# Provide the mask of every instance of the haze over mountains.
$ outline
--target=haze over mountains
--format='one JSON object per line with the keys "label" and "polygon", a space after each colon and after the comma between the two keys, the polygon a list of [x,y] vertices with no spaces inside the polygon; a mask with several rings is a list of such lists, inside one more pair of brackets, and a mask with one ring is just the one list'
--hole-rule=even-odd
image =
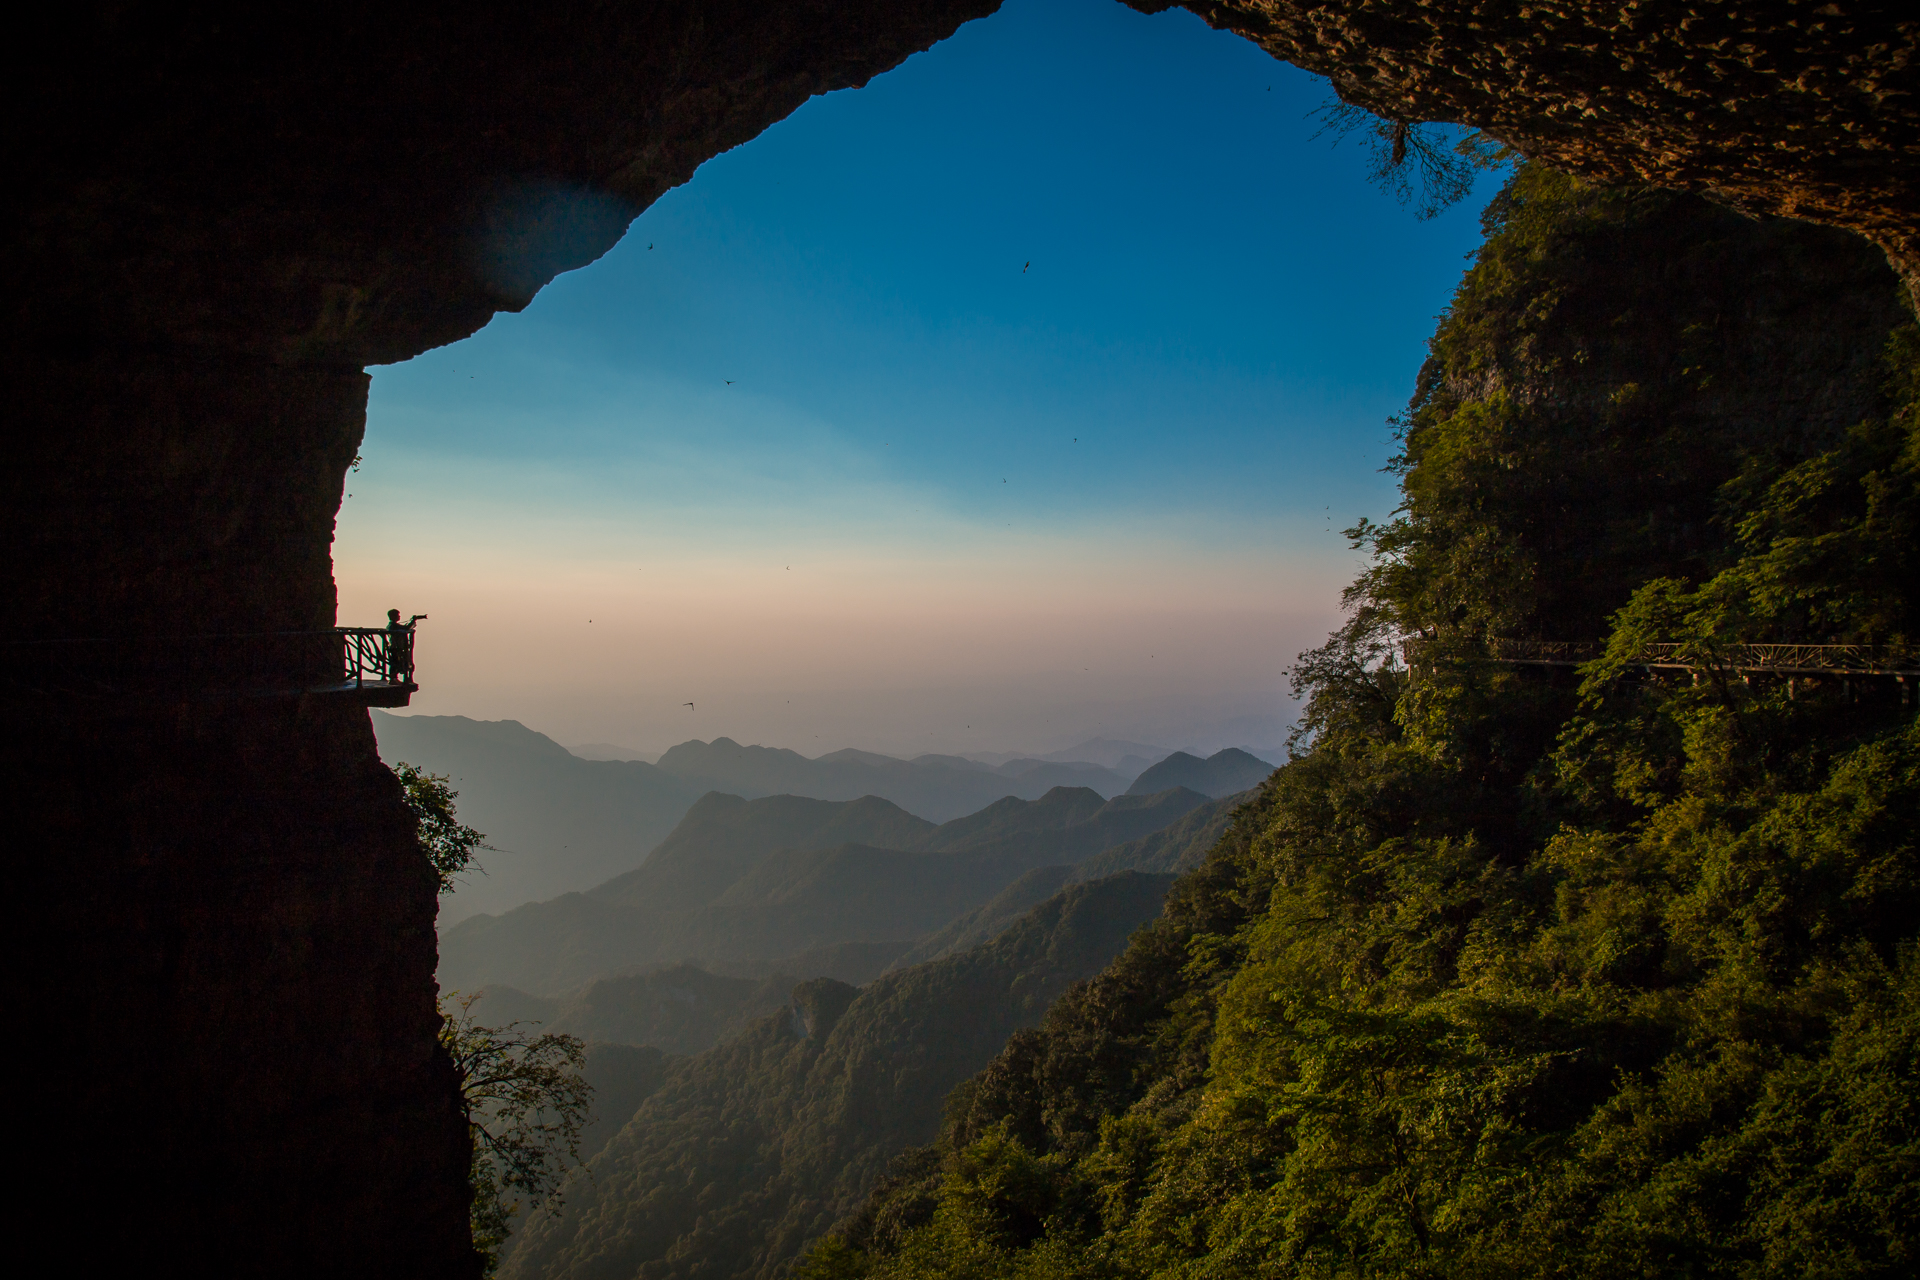
{"label": "haze over mountains", "polygon": [[[815,757],[723,739],[682,743],[655,760],[587,759],[514,722],[376,715],[383,755],[451,776],[463,820],[487,833],[486,869],[441,918],[441,989],[478,993],[477,1014],[492,1026],[521,1021],[582,1038],[596,1103],[581,1149],[594,1171],[571,1188],[585,1213],[525,1221],[507,1250],[505,1275],[593,1274],[609,1256],[669,1275],[766,1271],[855,1206],[895,1152],[933,1136],[947,1091],[987,1063],[1016,1028],[1034,1025],[1070,984],[1098,972],[1159,908],[1174,873],[1199,863],[1270,766],[1236,749],[1205,758],[1117,740],[1085,743],[1101,760],[926,755],[911,761],[849,749]],[[669,1185],[693,1188],[698,1206],[641,1191]],[[541,892],[559,877],[592,884],[582,892]]]}
{"label": "haze over mountains", "polygon": [[509,1242],[502,1277],[643,1275],[663,1280],[701,1276],[774,1276],[798,1248],[856,1207],[897,1151],[933,1137],[948,1092],[992,1059],[1015,1030],[1037,1024],[1060,993],[1103,969],[1137,928],[1156,917],[1173,876],[1127,873],[1065,889],[1018,918],[987,944],[880,978],[861,990],[826,978],[800,985],[783,1005],[700,1057],[663,1062],[644,1049],[589,1059],[606,1105],[627,1108],[625,1123],[602,1119],[585,1145],[589,1172],[570,1181],[562,1214],[536,1214]]}
{"label": "haze over mountains", "polygon": [[788,749],[741,745],[723,736],[710,743],[691,741],[672,748],[661,757],[656,766],[700,790],[721,791],[749,798],[782,793],[832,800],[850,800],[865,795],[883,796],[910,812],[938,823],[957,818],[1011,794],[1032,800],[1055,786],[1087,787],[1107,796],[1125,791],[1132,777],[1091,763],[1014,759],[996,767],[958,756],[925,755],[909,761],[849,748],[810,759]]}
{"label": "haze over mountains", "polygon": [[371,714],[381,757],[389,766],[404,761],[452,779],[461,821],[484,833],[493,848],[481,853],[484,874],[468,876],[455,893],[441,899],[440,926],[479,912],[507,910],[522,903],[602,881],[637,865],[673,828],[700,793],[676,777],[643,763],[581,760],[545,736],[512,721],[477,721],[462,717],[395,716],[375,709]]}
{"label": "haze over mountains", "polygon": [[1239,749],[1227,748],[1206,759],[1183,752],[1175,752],[1140,773],[1127,790],[1127,794],[1138,795],[1151,794],[1172,787],[1184,787],[1215,797],[1235,793],[1256,786],[1273,772],[1273,765]]}
{"label": "haze over mountains", "polygon": [[538,1023],[543,1030],[573,1035],[589,1043],[613,1043],[640,1046],[679,1056],[699,1054],[746,1029],[752,1022],[786,1007],[800,976],[777,974],[755,979],[718,975],[693,965],[679,964],[636,975],[598,978],[561,997],[538,996],[507,986],[487,987],[473,1006],[483,1024]]}
{"label": "haze over mountains", "polygon": [[[1097,739],[1049,757],[1017,755],[984,759],[930,754],[911,761],[850,749],[811,759],[789,750],[737,744],[729,739],[682,743],[651,764],[641,760],[585,759],[515,721],[479,721],[457,716],[398,716],[375,710],[373,720],[383,759],[390,764],[404,760],[452,779],[463,821],[485,833],[492,848],[483,855],[484,874],[473,875],[441,903],[442,930],[472,915],[505,912],[522,905],[589,888],[639,866],[707,790],[753,799],[780,793],[835,801],[880,796],[910,814],[936,824],[972,814],[1007,796],[1035,801],[1058,785],[1089,790],[1104,799],[1135,789],[1146,751],[1167,754],[1147,744]],[[1228,758],[1215,772],[1185,770],[1178,785],[1215,797],[1243,790],[1246,753],[1229,749],[1204,764]],[[1058,759],[1076,752],[1089,758]]]}
{"label": "haze over mountains", "polygon": [[580,1143],[592,1176],[572,1180],[573,1211],[522,1222],[502,1258],[507,1276],[597,1275],[609,1258],[667,1275],[766,1273],[858,1204],[897,1151],[933,1137],[947,1092],[992,1059],[1015,1029],[1035,1025],[1063,990],[1105,967],[1137,927],[1156,917],[1174,873],[1200,862],[1269,765],[1237,750],[1204,759],[1139,743],[1093,740],[1079,758],[922,756],[911,761],[850,749],[817,756],[720,739],[681,743],[656,760],[583,758],[520,723],[373,713],[383,757],[450,777],[463,821],[487,833],[483,869],[442,909],[441,989],[479,993],[476,1013],[490,1025],[526,1022],[583,1039],[595,1114]]}
{"label": "haze over mountains", "polygon": [[524,905],[502,915],[473,916],[442,932],[440,973],[443,986],[470,991],[501,983],[539,994],[557,994],[597,976],[692,959],[709,969],[789,973],[836,963],[839,949],[857,945],[876,972],[920,939],[974,910],[1028,873],[1042,867],[1067,867],[1166,828],[1214,801],[1186,788],[1106,800],[1090,789],[1061,787],[1031,801],[1009,796],[970,816],[935,826],[876,796],[836,802],[782,795],[749,800],[713,792],[703,797],[641,867],[584,892]]}

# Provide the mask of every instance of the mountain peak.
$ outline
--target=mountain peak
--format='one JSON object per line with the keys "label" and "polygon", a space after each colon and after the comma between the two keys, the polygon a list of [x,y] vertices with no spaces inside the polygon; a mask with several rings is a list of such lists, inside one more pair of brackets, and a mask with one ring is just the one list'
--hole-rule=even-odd
{"label": "mountain peak", "polygon": [[401,737],[404,730],[427,734],[442,740],[463,740],[474,745],[547,755],[572,755],[561,744],[515,720],[485,721],[462,716],[397,716],[385,711],[372,709],[376,737]]}
{"label": "mountain peak", "polygon": [[1274,766],[1238,748],[1227,748],[1203,760],[1184,751],[1175,751],[1139,775],[1128,791],[1127,795],[1148,795],[1174,787],[1185,787],[1217,799],[1259,785],[1273,772]]}

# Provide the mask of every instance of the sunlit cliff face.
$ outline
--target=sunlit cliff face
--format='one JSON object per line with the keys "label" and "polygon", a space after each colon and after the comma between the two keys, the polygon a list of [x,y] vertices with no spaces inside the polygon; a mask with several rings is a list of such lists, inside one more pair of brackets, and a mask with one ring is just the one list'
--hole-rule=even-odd
{"label": "sunlit cliff face", "polygon": [[[1920,42],[1920,27],[1902,5],[1798,2],[1687,7],[1585,2],[1491,8],[1476,0],[1427,0],[1418,4],[1303,3],[1299,0],[1199,0],[1186,6],[1217,26],[1245,35],[1284,61],[1330,76],[1343,99],[1398,120],[1449,120],[1483,128],[1537,160],[1600,182],[1636,181],[1700,192],[1753,212],[1785,215],[1857,230],[1882,247],[1920,306],[1920,108],[1908,88]],[[1169,8],[1160,0],[1129,0],[1142,10]]]}

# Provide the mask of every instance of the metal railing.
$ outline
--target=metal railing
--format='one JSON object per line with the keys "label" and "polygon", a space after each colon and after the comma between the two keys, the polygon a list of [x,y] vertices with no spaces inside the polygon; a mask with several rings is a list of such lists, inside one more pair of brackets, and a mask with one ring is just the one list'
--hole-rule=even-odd
{"label": "metal railing", "polygon": [[[1920,675],[1920,662],[1909,652],[1877,645],[1737,643],[1708,648],[1680,643],[1657,643],[1644,646],[1629,661],[1629,665],[1650,668],[1699,670],[1711,667],[1729,671],[1797,675],[1889,675],[1910,677]],[[1488,656],[1496,662],[1535,665],[1576,666],[1595,660],[1605,649],[1600,643],[1501,639],[1488,640]]]}
{"label": "metal railing", "polygon": [[1602,646],[1596,643],[1584,642],[1490,639],[1488,643],[1489,658],[1502,662],[1553,665],[1575,665],[1590,661],[1599,656]]}
{"label": "metal railing", "polygon": [[343,680],[359,688],[367,684],[414,685],[413,631],[410,627],[394,629],[337,627],[333,630],[342,640],[342,664]]}
{"label": "metal railing", "polygon": [[16,692],[36,695],[153,701],[353,694],[403,699],[416,690],[412,629],[338,627],[317,631],[217,633],[160,637],[30,638],[0,642],[0,683]]}

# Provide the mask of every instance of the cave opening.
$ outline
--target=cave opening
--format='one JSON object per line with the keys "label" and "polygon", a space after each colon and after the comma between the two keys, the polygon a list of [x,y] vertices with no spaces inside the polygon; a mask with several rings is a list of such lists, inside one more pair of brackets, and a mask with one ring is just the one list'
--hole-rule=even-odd
{"label": "cave opening", "polygon": [[462,342],[374,371],[363,465],[347,484],[335,554],[343,618],[407,599],[434,611],[434,677],[413,710],[519,721],[565,743],[614,742],[656,753],[691,737],[900,754],[1009,749],[1077,728],[1211,752],[1230,745],[1279,751],[1290,712],[1275,667],[1329,630],[1351,554],[1339,531],[1391,507],[1389,418],[1405,406],[1431,325],[1479,238],[1477,210],[1504,175],[1483,173],[1477,194],[1428,220],[1370,182],[1364,148],[1315,135],[1330,86],[1179,10],[1150,16],[1094,0],[1069,5],[1011,4],[858,89],[818,97],[657,200],[604,256]]}
{"label": "cave opening", "polygon": [[[235,6],[66,8],[33,13],[8,50],[17,126],[9,132],[7,365],[14,450],[8,472],[6,590],[12,634],[70,638],[325,631],[340,618],[330,551],[335,520],[363,437],[370,366],[387,366],[466,337],[616,241],[626,218],[818,94],[866,82],[998,7],[992,0],[920,0],[912,4],[675,2],[438,10],[347,3],[317,19]],[[255,704],[102,705],[8,698],[20,1023],[49,1047],[46,1090],[26,1110],[22,1149],[43,1154],[21,1214],[99,1268],[175,1259],[220,1274],[475,1275],[467,1229],[467,1141],[434,1007],[434,892],[394,777],[380,765],[365,709],[309,698]],[[1898,5],[1716,7],[1680,23],[1622,27],[1617,6],[1583,2],[1492,16],[1475,0],[1363,6],[1195,0],[1190,9],[1283,60],[1330,77],[1344,98],[1398,119],[1451,120],[1488,130],[1545,163],[1602,181],[1642,180],[1848,229],[1870,238],[1914,287],[1920,112],[1904,89],[1919,34]],[[538,238],[547,194],[592,191],[601,206],[515,274],[487,256],[485,232]]]}

